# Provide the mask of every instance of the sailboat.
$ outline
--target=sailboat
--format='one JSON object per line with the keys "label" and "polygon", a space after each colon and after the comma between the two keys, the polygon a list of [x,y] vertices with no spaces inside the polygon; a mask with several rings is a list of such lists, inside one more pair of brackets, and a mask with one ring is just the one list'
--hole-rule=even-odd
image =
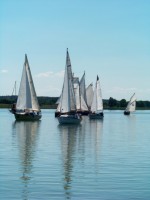
{"label": "sailboat", "polygon": [[40,108],[38,102],[34,86],[30,69],[29,64],[27,57],[27,55],[25,55],[25,60],[22,75],[19,91],[18,97],[17,99],[17,103],[12,105],[12,107],[10,111],[15,115],[16,120],[25,120],[23,121],[34,120],[32,121],[38,120],[42,117]]}
{"label": "sailboat", "polygon": [[130,115],[130,113],[135,111],[136,107],[136,101],[135,92],[130,99],[130,101],[128,103],[126,108],[124,112],[124,115]]}
{"label": "sailboat", "polygon": [[80,113],[82,115],[88,115],[89,111],[88,107],[86,103],[82,94],[81,95],[80,85],[79,78],[75,77],[74,78],[73,80],[74,84],[74,90],[75,94],[76,102],[77,113]]}
{"label": "sailboat", "polygon": [[59,117],[58,115],[58,120],[60,124],[78,124],[80,123],[82,119],[80,115],[77,113],[76,104],[74,89],[73,82],[73,77],[72,73],[70,57],[69,56],[68,50],[67,48],[66,62],[65,73],[64,77],[64,81],[61,95],[60,102],[58,106],[60,113]]}
{"label": "sailboat", "polygon": [[88,115],[89,113],[89,109],[87,103],[86,89],[85,84],[85,71],[80,81],[79,85],[80,99],[80,103],[82,107],[83,104],[83,108],[81,107],[81,114],[84,115]]}
{"label": "sailboat", "polygon": [[91,110],[89,116],[90,119],[102,119],[104,117],[103,110],[103,104],[101,91],[99,78],[97,75],[97,78],[95,86],[93,99],[91,107]]}

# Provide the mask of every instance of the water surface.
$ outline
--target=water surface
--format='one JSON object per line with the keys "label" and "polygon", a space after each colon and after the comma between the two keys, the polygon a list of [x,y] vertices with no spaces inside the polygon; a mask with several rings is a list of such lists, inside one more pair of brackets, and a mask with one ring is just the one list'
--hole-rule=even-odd
{"label": "water surface", "polygon": [[90,120],[87,116],[83,117],[82,125],[59,125],[57,120],[54,116],[54,110],[42,110],[43,116],[41,121],[37,122],[16,122],[13,115],[10,114],[7,109],[0,109],[0,195],[0,199],[31,200],[36,200],[40,199],[44,200],[53,199],[99,199],[108,200],[133,199],[150,200],[150,138],[150,111],[139,111],[129,116],[124,116],[122,111],[105,111],[103,120]]}

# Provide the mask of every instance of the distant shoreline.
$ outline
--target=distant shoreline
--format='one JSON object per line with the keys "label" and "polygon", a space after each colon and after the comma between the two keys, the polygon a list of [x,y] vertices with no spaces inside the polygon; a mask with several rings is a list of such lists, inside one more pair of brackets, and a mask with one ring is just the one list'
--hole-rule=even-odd
{"label": "distant shoreline", "polygon": [[[129,102],[124,99],[120,100],[113,99],[115,98],[110,97],[109,99],[103,99],[103,105],[104,109],[111,110],[125,110],[126,107],[128,103]],[[59,97],[47,97],[39,96],[38,99],[39,104],[41,109],[55,109],[57,108],[57,104],[56,103]],[[0,96],[0,108],[11,108],[12,104],[15,102],[17,102],[17,96]],[[150,110],[150,101],[147,101],[140,100],[136,101],[136,110]]]}
{"label": "distant shoreline", "polygon": [[[56,109],[57,107],[57,105],[43,105],[39,107],[42,109]],[[5,108],[10,109],[12,105],[13,104],[0,104],[0,108]]]}
{"label": "distant shoreline", "polygon": [[[39,107],[42,109],[56,109],[57,107],[57,105],[55,104],[53,105],[43,105]],[[115,107],[113,108],[105,107],[104,105],[104,110],[125,110],[125,106],[124,108]],[[12,105],[13,104],[0,104],[0,108],[3,109],[7,109],[5,108],[10,109]],[[150,108],[148,107],[137,107],[136,110],[150,110]]]}

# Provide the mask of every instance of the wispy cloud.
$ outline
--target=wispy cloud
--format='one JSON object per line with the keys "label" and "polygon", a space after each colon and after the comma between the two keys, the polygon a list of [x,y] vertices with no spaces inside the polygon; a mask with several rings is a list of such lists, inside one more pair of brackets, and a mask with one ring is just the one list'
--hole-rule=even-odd
{"label": "wispy cloud", "polygon": [[54,72],[49,71],[47,72],[43,72],[36,75],[34,76],[39,78],[42,77],[49,77],[54,74],[52,73]]}
{"label": "wispy cloud", "polygon": [[64,70],[60,71],[55,73],[51,71],[39,73],[40,74],[35,75],[35,77],[40,78],[45,77],[43,78],[54,77],[60,77],[60,78],[64,77]]}
{"label": "wispy cloud", "polygon": [[0,73],[8,73],[8,70],[4,69],[2,69],[1,71],[0,69]]}
{"label": "wispy cloud", "polygon": [[65,77],[64,76],[65,71],[63,70],[54,74],[56,75],[55,76],[61,77]]}

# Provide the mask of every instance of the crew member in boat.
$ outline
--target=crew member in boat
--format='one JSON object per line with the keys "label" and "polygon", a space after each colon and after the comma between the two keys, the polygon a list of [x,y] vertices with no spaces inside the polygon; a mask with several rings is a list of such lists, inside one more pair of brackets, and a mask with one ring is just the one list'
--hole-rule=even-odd
{"label": "crew member in boat", "polygon": [[12,106],[12,112],[15,113],[16,109],[16,103],[13,103]]}

